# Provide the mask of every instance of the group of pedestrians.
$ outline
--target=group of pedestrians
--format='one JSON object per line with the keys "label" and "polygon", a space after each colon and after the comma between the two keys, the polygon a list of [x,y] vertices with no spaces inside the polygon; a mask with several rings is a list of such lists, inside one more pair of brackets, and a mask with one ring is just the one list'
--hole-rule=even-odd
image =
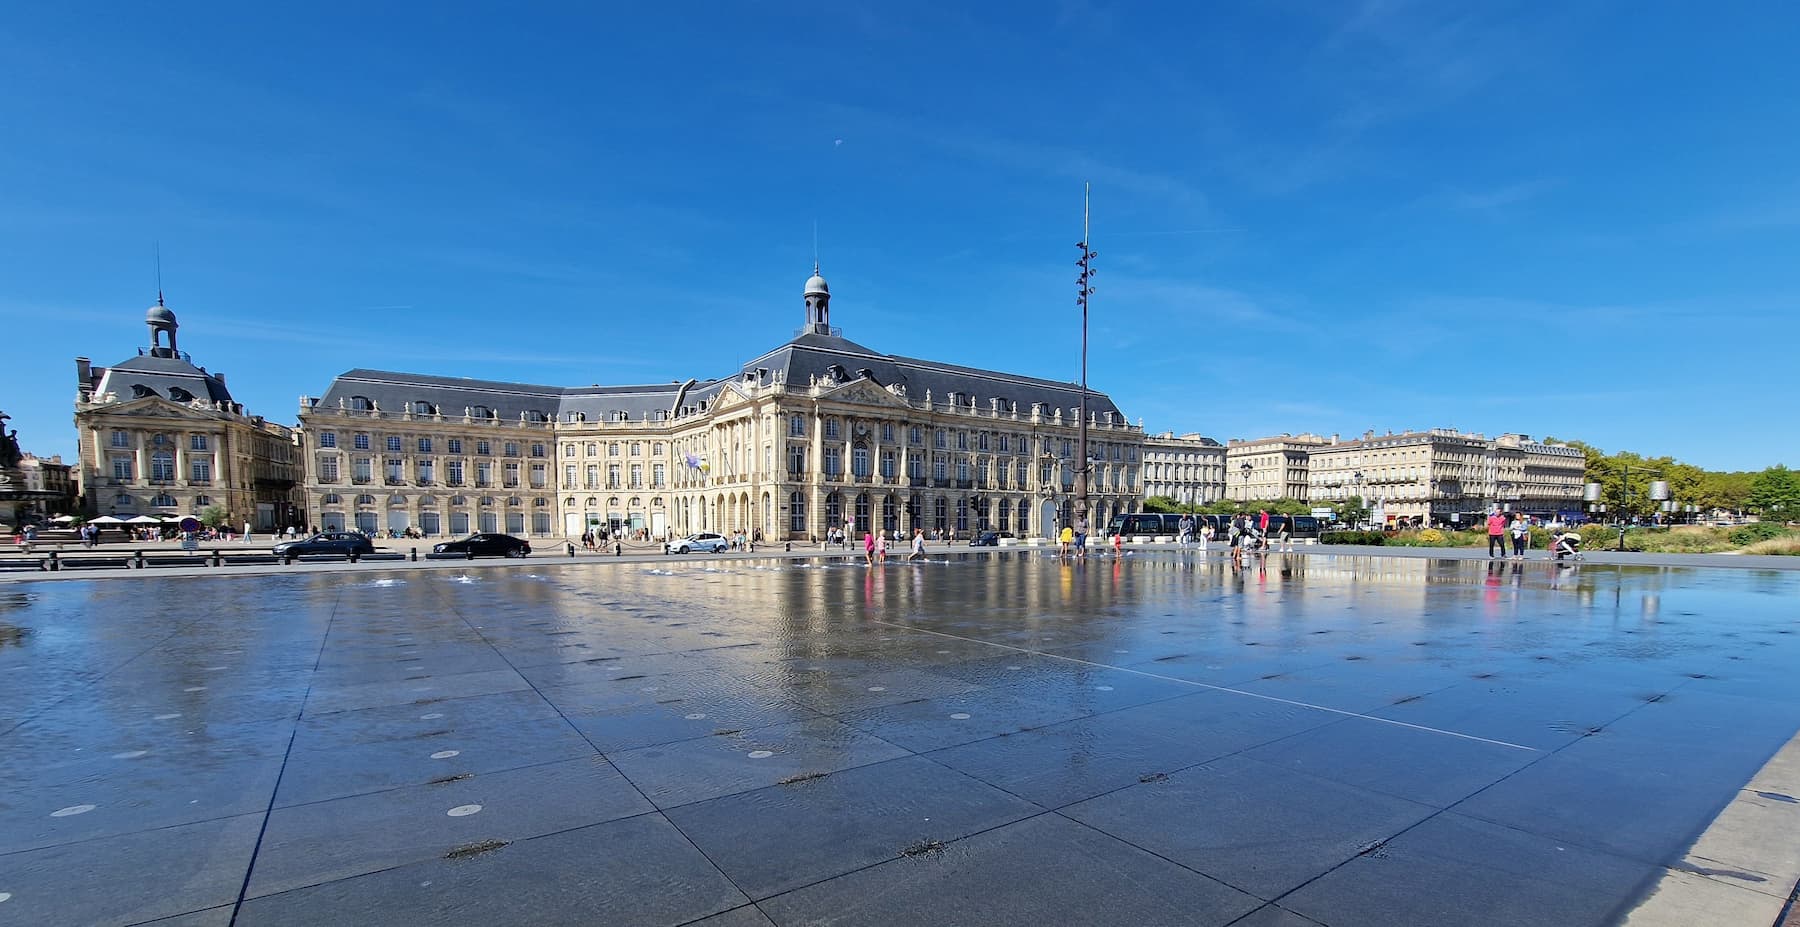
{"label": "group of pedestrians", "polygon": [[1507,541],[1510,536],[1512,544],[1512,559],[1523,559],[1530,540],[1530,520],[1524,513],[1513,513],[1510,519],[1496,507],[1491,511],[1486,520],[1488,540],[1488,557],[1492,559],[1507,557]]}

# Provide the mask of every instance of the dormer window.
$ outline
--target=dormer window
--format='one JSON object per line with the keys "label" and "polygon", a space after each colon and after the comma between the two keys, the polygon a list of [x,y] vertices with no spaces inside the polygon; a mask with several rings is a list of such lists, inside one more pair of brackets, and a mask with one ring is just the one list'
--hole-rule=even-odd
{"label": "dormer window", "polygon": [[135,383],[131,385],[134,399],[148,398],[157,395],[154,390],[149,387],[142,384]]}
{"label": "dormer window", "polygon": [[184,388],[177,386],[171,386],[168,391],[170,398],[174,401],[183,403],[192,402],[194,398],[193,394]]}
{"label": "dormer window", "polygon": [[417,415],[431,415],[435,413],[435,408],[432,404],[422,401],[416,401],[411,404],[411,411]]}
{"label": "dormer window", "polygon": [[369,411],[373,409],[373,403],[368,397],[360,396],[352,396],[350,402],[350,409],[356,411]]}

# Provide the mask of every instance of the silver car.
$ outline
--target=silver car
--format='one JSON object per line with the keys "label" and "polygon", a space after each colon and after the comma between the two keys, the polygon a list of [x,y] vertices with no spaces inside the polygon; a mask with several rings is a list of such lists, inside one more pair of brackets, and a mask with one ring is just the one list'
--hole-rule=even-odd
{"label": "silver car", "polygon": [[685,554],[697,551],[717,553],[729,550],[732,544],[721,535],[709,533],[698,533],[672,542],[669,547],[670,553]]}

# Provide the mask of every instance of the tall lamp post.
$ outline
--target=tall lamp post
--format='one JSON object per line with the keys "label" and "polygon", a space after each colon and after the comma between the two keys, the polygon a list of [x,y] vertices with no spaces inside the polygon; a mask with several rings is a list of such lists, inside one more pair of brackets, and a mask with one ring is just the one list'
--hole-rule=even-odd
{"label": "tall lamp post", "polygon": [[1250,495],[1249,484],[1252,476],[1253,468],[1252,464],[1246,460],[1240,466],[1240,471],[1244,479],[1243,501],[1247,504],[1250,499]]}
{"label": "tall lamp post", "polygon": [[[1629,476],[1634,467],[1628,462],[1621,462],[1621,495],[1618,515],[1620,531],[1617,552],[1624,552],[1631,491]],[[1651,483],[1647,497],[1653,502],[1663,502],[1669,498],[1669,489],[1667,481],[1657,480]],[[1600,483],[1590,483],[1586,488],[1585,497],[1592,501],[1599,499],[1601,494]],[[1662,471],[1640,465],[1636,469],[1641,473],[1654,476],[1663,476]]]}
{"label": "tall lamp post", "polygon": [[1095,291],[1090,282],[1094,274],[1092,263],[1096,255],[1090,247],[1088,196],[1092,185],[1084,184],[1083,238],[1077,245],[1080,252],[1077,302],[1080,307],[1082,323],[1080,389],[1077,456],[1079,463],[1075,475],[1075,532],[1086,534],[1089,481],[1087,361],[1089,298]]}

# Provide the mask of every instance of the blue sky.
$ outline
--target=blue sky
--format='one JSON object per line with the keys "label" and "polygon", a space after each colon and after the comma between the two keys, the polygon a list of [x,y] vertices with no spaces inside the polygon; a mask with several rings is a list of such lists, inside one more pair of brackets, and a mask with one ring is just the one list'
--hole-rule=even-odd
{"label": "blue sky", "polygon": [[356,365],[562,384],[647,382],[724,375],[799,327],[815,222],[836,323],[853,339],[883,351],[1072,380],[1078,374],[1079,318],[1072,300],[1083,181],[1092,181],[1097,267],[1089,379],[1149,428],[1230,437],[1436,427],[1570,437],[1731,469],[1800,462],[1792,408],[1800,255],[1800,63],[1791,53],[1800,7],[1776,3],[1296,3],[670,4],[535,6],[18,5],[0,34],[0,317],[12,350],[3,401],[29,451],[72,454],[73,356],[112,364],[148,342],[141,313],[154,299],[153,243],[161,242],[164,288],[195,361],[221,371],[251,411],[291,423],[298,401]]}

